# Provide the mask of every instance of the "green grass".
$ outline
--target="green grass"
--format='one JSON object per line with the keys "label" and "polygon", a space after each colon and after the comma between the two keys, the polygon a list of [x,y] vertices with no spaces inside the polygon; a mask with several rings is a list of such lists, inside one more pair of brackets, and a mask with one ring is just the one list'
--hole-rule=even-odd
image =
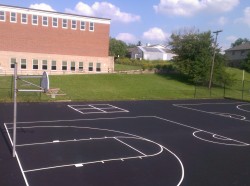
{"label": "green grass", "polygon": [[[62,100],[83,101],[101,101],[124,100],[155,100],[178,99],[208,98],[222,98],[224,95],[224,87],[213,87],[212,91],[210,92],[207,87],[201,87],[203,86],[196,87],[188,82],[185,77],[175,74],[164,75],[150,74],[86,74],[84,75],[70,75],[50,76],[50,82],[51,88],[59,88],[67,95],[63,96],[57,96],[56,99],[52,99],[51,97],[41,93],[18,93],[18,101],[39,101],[37,102],[46,101]],[[227,70],[240,80],[239,81],[232,86],[225,89],[225,95],[228,97],[240,99],[242,98],[242,93],[244,98],[250,99],[250,82],[246,82],[244,90],[242,91],[242,83],[239,78],[242,76],[242,71],[237,69],[228,68]],[[8,102],[12,101],[13,85],[11,76],[0,76],[0,102]],[[245,73],[245,78],[246,80],[250,79],[250,74]],[[24,88],[26,88],[24,84]]]}
{"label": "green grass", "polygon": [[140,66],[127,65],[121,64],[115,64],[115,71],[124,71],[135,70],[139,70],[143,68]]}

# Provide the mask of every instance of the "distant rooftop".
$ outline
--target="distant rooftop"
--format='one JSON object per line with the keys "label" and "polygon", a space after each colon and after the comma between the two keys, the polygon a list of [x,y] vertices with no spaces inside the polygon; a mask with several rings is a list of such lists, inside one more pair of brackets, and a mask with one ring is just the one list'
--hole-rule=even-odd
{"label": "distant rooftop", "polygon": [[242,44],[231,48],[226,50],[227,51],[233,51],[246,50],[250,50],[250,42],[244,42],[246,43],[242,43]]}

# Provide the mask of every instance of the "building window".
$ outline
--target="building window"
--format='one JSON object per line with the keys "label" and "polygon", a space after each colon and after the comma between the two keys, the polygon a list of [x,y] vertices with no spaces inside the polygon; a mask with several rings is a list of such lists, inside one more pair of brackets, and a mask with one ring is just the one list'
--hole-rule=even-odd
{"label": "building window", "polygon": [[80,30],[85,30],[85,23],[86,22],[82,21],[80,23]]}
{"label": "building window", "polygon": [[9,13],[11,14],[10,22],[16,23],[17,21],[17,17],[16,19],[17,14],[14,12]]}
{"label": "building window", "polygon": [[99,72],[101,71],[101,63],[97,63],[96,66],[96,71]]}
{"label": "building window", "polygon": [[39,66],[38,64],[38,60],[37,59],[33,59],[33,69],[38,70]]}
{"label": "building window", "polygon": [[73,62],[75,61],[71,62],[71,71],[75,71],[75,62]]}
{"label": "building window", "polygon": [[89,71],[93,71],[93,63],[91,62],[90,61],[88,69]]}
{"label": "building window", "polygon": [[26,59],[21,59],[21,69],[26,69]]}
{"label": "building window", "polygon": [[72,29],[76,30],[77,28],[77,21],[76,20],[72,20],[71,23],[71,29]]}
{"label": "building window", "polygon": [[52,26],[54,27],[58,27],[58,18],[53,18],[52,21]]}
{"label": "building window", "polygon": [[42,18],[43,20],[43,24],[41,25],[45,26],[48,26],[48,17],[44,17]]}
{"label": "building window", "polygon": [[62,70],[67,70],[67,61],[62,61]]}
{"label": "building window", "polygon": [[48,65],[47,60],[42,60],[42,70],[47,70],[48,69]]}
{"label": "building window", "polygon": [[51,66],[51,70],[56,70],[57,66],[56,65],[56,61],[54,60],[52,60]]}
{"label": "building window", "polygon": [[11,58],[11,61],[10,68],[13,68],[11,69],[15,68],[16,60],[16,58]]}
{"label": "building window", "polygon": [[23,24],[27,24],[28,22],[27,14],[22,14],[21,17],[21,23]]}
{"label": "building window", "polygon": [[0,11],[0,21],[5,21],[5,11]]}
{"label": "building window", "polygon": [[83,62],[79,62],[79,71],[83,71]]}
{"label": "building window", "polygon": [[95,23],[91,22],[89,24],[89,31],[94,31],[94,24]]}
{"label": "building window", "polygon": [[62,22],[62,28],[67,28],[68,26],[68,20],[67,19],[63,19]]}
{"label": "building window", "polygon": [[38,25],[38,16],[36,15],[32,15],[32,24],[34,25]]}
{"label": "building window", "polygon": [[232,55],[235,55],[235,51],[232,51]]}

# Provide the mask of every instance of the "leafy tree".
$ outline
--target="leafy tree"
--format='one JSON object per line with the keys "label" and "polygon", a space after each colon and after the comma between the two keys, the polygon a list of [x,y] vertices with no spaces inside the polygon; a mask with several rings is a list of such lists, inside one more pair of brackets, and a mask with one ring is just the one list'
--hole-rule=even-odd
{"label": "leafy tree", "polygon": [[125,42],[118,40],[117,40],[114,38],[110,38],[109,51],[109,55],[117,57],[125,57],[127,53],[127,46]]}
{"label": "leafy tree", "polygon": [[245,38],[244,39],[242,38],[238,38],[235,42],[231,44],[231,47],[234,47],[240,45],[245,42],[249,42],[249,39]]}
{"label": "leafy tree", "polygon": [[[214,40],[210,31],[201,33],[197,30],[193,29],[187,30],[186,28],[185,30],[181,30],[177,33],[172,34],[169,44],[174,52],[177,56],[173,60],[176,65],[178,70],[183,74],[187,75],[192,82],[199,82],[208,83],[210,76],[211,64],[213,56],[214,48]],[[214,69],[213,78],[213,82],[219,82],[224,81],[226,76],[225,67],[225,61],[224,57],[220,53],[220,49],[216,48],[215,62]]]}
{"label": "leafy tree", "polygon": [[245,59],[240,63],[240,67],[248,72],[250,72],[250,52],[249,52],[246,59]]}

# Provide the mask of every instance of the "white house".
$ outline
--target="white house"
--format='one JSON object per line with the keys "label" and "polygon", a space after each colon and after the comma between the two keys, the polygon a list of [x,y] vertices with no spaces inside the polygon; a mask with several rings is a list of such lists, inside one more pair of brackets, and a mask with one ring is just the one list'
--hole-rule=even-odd
{"label": "white house", "polygon": [[149,45],[145,46],[138,46],[130,50],[132,60],[133,59],[137,59],[154,60],[169,60],[173,59],[174,56],[176,56],[172,51],[168,49],[163,45]]}

